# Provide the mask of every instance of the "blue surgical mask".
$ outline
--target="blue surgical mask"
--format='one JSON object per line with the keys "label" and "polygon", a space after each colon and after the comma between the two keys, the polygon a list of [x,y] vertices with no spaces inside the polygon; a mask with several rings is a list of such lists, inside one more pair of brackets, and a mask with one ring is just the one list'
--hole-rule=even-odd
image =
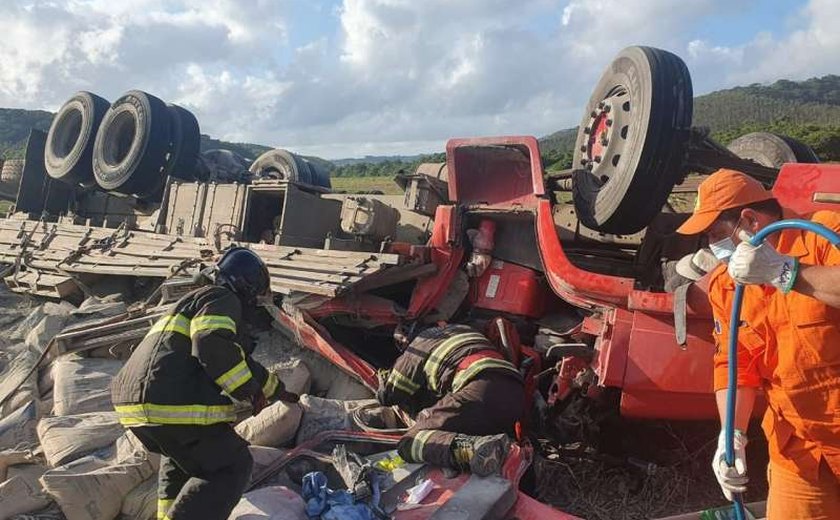
{"label": "blue surgical mask", "polygon": [[735,253],[736,246],[731,237],[726,237],[726,238],[708,245],[713,255],[719,260],[727,264],[734,251]]}
{"label": "blue surgical mask", "polygon": [[736,225],[731,235],[719,241],[709,244],[709,247],[713,255],[721,261],[727,264],[734,251],[735,253],[736,245],[732,237],[736,235],[736,232],[741,241],[749,241],[752,239],[753,235],[746,231],[740,229],[740,220]]}

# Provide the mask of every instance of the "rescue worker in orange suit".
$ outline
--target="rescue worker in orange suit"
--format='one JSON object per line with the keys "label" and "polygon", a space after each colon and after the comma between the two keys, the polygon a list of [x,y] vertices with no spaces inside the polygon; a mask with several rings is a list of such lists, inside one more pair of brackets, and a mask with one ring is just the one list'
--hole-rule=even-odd
{"label": "rescue worker in orange suit", "polygon": [[398,405],[412,413],[418,412],[415,423],[399,442],[397,450],[403,459],[412,462],[426,462],[437,466],[470,471],[482,477],[499,472],[508,452],[515,424],[522,417],[524,406],[524,391],[522,378],[516,368],[482,335],[466,325],[448,325],[426,329],[413,339],[387,375],[382,374],[377,396],[382,405]]}
{"label": "rescue worker in orange suit", "polygon": [[157,518],[173,520],[226,519],[239,500],[249,481],[253,462],[244,439],[236,434],[231,424],[236,418],[233,399],[252,402],[255,416],[271,400],[297,401],[297,395],[286,392],[280,380],[251,358],[245,334],[245,318],[256,310],[257,299],[269,292],[269,274],[263,261],[249,249],[235,248],[225,253],[215,266],[214,283],[200,288],[183,297],[166,316],[157,321],[112,382],[112,400],[121,423],[135,434],[148,450],[162,455],[159,473]]}
{"label": "rescue worker in orange suit", "polygon": [[[699,186],[695,212],[677,231],[683,234],[705,234],[715,255],[725,263],[711,274],[709,296],[714,315],[715,354],[714,387],[722,424],[726,405],[728,334],[735,282],[746,285],[738,343],[738,367],[735,451],[735,465],[731,469],[724,461],[724,437],[722,431],[712,467],[726,498],[746,490],[747,472],[745,453],[747,427],[759,387],[765,394],[769,405],[762,423],[769,445],[769,470],[768,520],[840,519],[840,252],[817,234],[790,229],[771,236],[760,246],[749,245],[749,239],[762,228],[783,218],[783,208],[758,181],[733,170],[718,170]],[[840,233],[840,213],[819,210],[810,219]]]}

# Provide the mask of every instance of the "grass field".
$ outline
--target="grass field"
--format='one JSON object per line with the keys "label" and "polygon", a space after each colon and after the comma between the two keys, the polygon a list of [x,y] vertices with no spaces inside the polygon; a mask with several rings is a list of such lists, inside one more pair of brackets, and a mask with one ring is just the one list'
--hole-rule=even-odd
{"label": "grass field", "polygon": [[8,201],[2,200],[0,200],[0,214],[4,214],[9,211],[9,210],[13,204],[13,203]]}
{"label": "grass field", "polygon": [[355,193],[367,191],[379,190],[388,195],[402,194],[402,191],[393,180],[392,176],[385,176],[381,177],[331,177],[332,189],[336,192],[344,191],[350,193]]}

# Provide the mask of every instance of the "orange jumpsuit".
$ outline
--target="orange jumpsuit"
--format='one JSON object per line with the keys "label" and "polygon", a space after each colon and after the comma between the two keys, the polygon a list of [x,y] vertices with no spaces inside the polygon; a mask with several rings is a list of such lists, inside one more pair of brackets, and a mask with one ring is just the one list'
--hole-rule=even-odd
{"label": "orange jumpsuit", "polygon": [[[768,518],[791,520],[798,518],[840,518],[840,309],[830,307],[815,299],[793,291],[786,295],[771,287],[746,286],[738,346],[738,386],[763,387],[769,406],[761,424],[768,439],[770,459],[768,475],[770,486]],[[734,282],[727,274],[725,266],[720,266],[711,277],[709,295],[714,314],[716,347],[714,377],[714,391],[726,388],[728,383],[727,365],[729,319],[734,292]],[[840,251],[813,233],[794,230],[780,232],[776,249],[783,254],[798,257],[802,265],[840,266]],[[840,233],[840,212],[822,211],[814,214],[812,220]]]}

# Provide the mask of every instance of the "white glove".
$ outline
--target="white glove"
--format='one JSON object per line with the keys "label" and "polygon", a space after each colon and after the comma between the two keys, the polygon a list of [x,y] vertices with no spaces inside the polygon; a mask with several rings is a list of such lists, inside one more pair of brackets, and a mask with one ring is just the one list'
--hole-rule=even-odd
{"label": "white glove", "polygon": [[728,271],[733,280],[742,284],[770,284],[784,293],[788,293],[793,287],[798,270],[798,262],[796,258],[780,254],[770,245],[765,242],[758,246],[754,246],[745,241],[738,244],[728,263]]}
{"label": "white glove", "polygon": [[722,429],[719,436],[717,449],[714,455],[712,463],[712,468],[718,482],[727,500],[733,501],[733,493],[745,493],[748,481],[745,454],[745,448],[748,442],[746,436],[739,430],[735,430],[734,443],[734,468],[727,465],[725,458],[725,433]]}

